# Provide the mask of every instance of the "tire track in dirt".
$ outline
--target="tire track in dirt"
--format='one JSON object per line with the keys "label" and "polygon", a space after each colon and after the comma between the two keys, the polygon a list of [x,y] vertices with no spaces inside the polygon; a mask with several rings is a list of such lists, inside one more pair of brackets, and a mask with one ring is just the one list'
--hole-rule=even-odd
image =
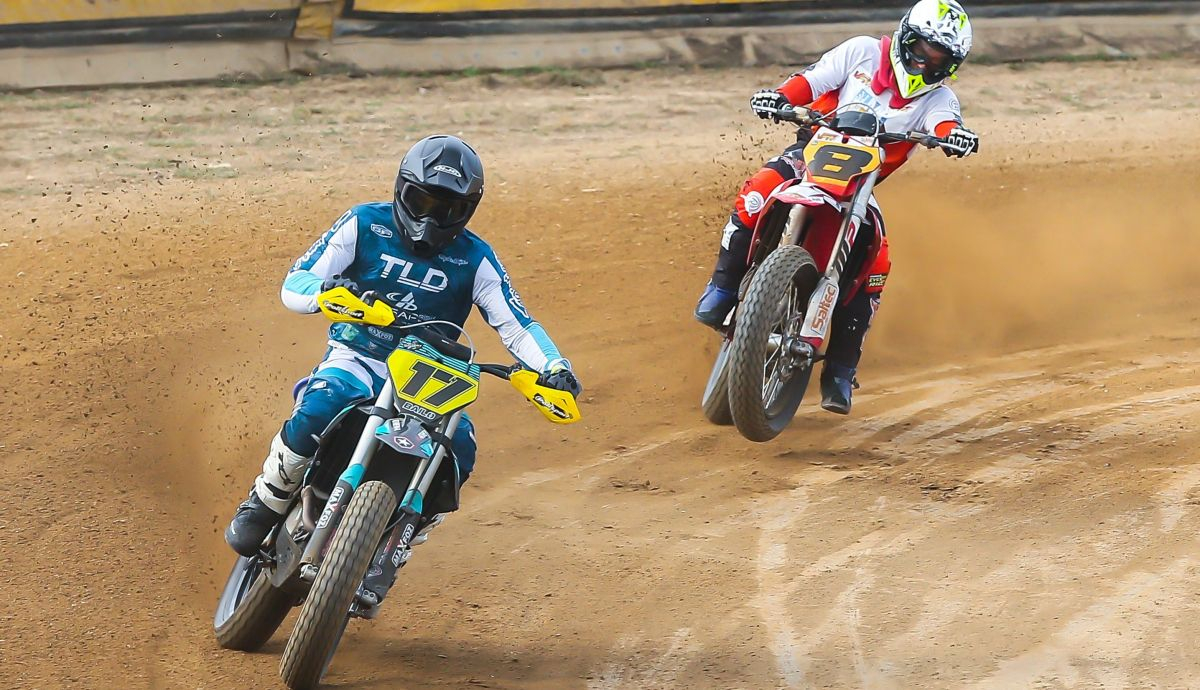
{"label": "tire track in dirt", "polygon": [[[804,519],[819,515],[831,499],[852,505],[862,504],[836,489],[862,472],[833,468],[815,476],[808,472],[789,475],[798,486],[762,501],[744,517],[759,529],[755,572],[756,593],[750,601],[775,660],[775,671],[787,687],[809,687],[813,655],[829,645],[845,647],[854,659],[852,684],[867,687],[899,687],[887,681],[893,665],[867,652],[858,630],[871,616],[862,607],[891,561],[940,538],[957,524],[987,521],[988,505],[947,506],[935,509],[918,501],[891,501],[875,495],[871,508],[892,515],[914,513],[920,518],[873,531],[834,550],[800,553],[787,542],[791,532],[813,528]],[[893,386],[867,402],[867,413],[895,398],[915,398],[907,407],[920,423],[906,426],[903,418],[889,410],[887,424],[861,438],[857,450],[866,450],[883,441],[902,441],[903,448],[921,461],[882,470],[902,476],[964,452],[957,437],[990,444],[974,451],[984,463],[973,467],[961,483],[1016,488],[1034,482],[1043,482],[1080,462],[1069,458],[1039,459],[1006,451],[1011,441],[1002,437],[1020,429],[1048,428],[1065,420],[1087,418],[1097,427],[1082,436],[1088,444],[1105,440],[1137,442],[1122,432],[1137,428],[1125,422],[1154,403],[1154,418],[1162,421],[1189,414],[1192,387],[1145,391],[1096,406],[1062,407],[1047,415],[1022,417],[1019,427],[1006,422],[1024,406],[1053,394],[1078,394],[1074,369],[1056,370],[1053,381],[1023,372],[975,373],[998,365],[989,360],[966,370],[958,367],[950,385],[942,389],[936,376],[912,377],[910,386]],[[954,627],[966,602],[946,595],[962,589],[964,582],[951,582],[926,600],[910,630],[884,645],[891,650],[912,648],[916,643],[938,638]],[[999,565],[972,596],[985,597],[1037,564],[1087,557],[1077,548],[1041,552]],[[831,591],[832,602],[825,615],[800,628],[792,604],[810,581],[828,579],[832,573],[846,577],[842,588]],[[1098,367],[1086,362],[1092,386],[1120,379],[1132,370],[1171,369],[1189,356],[1151,359],[1134,366]],[[646,667],[646,660],[631,656],[623,663],[609,662],[600,674],[616,687],[638,687],[630,679]],[[1159,503],[1173,505],[1193,487],[1196,478],[1186,473]],[[1127,552],[1149,535],[1135,531],[1102,549],[1114,554]],[[669,452],[689,441],[689,434],[676,433],[663,442],[630,451]],[[750,612],[739,608],[727,615],[746,626]],[[811,441],[818,446],[824,438],[836,443],[840,436],[830,429]],[[830,494],[815,506],[809,498],[813,492]],[[1056,442],[1065,451],[1074,451],[1084,444]],[[1116,427],[1101,412],[1117,416]],[[810,564],[796,569],[797,558]]]}
{"label": "tire track in dirt", "polygon": [[1110,594],[1098,598],[1092,605],[1069,620],[1045,642],[1017,657],[1002,661],[994,674],[968,687],[977,690],[1003,690],[1049,683],[1066,685],[1095,684],[1100,687],[1130,687],[1141,683],[1133,664],[1143,654],[1152,632],[1161,628],[1163,621],[1156,599],[1169,595],[1185,599],[1197,572],[1197,559],[1182,556],[1156,572],[1138,571],[1122,578]]}
{"label": "tire track in dirt", "polygon": [[[981,399],[971,394],[994,383],[988,376],[972,375],[978,389],[951,382],[951,393],[932,394],[905,407],[927,420],[893,437],[913,455],[949,461],[964,452],[961,444],[943,442],[963,436],[995,445],[976,454],[986,465],[974,468],[963,483],[1018,486],[1047,481],[1078,461],[1069,457],[1039,460],[1009,452],[1012,447],[1002,437],[1015,431],[1051,427],[1065,420],[1086,420],[1088,424],[1074,443],[1051,442],[1063,454],[1075,454],[1100,446],[1108,454],[1137,447],[1149,424],[1163,425],[1182,418],[1200,418],[1196,386],[1148,390],[1099,405],[1061,406],[1045,416],[1027,416],[1018,423],[1002,421],[1016,414],[1007,412],[1047,393],[1071,393],[1071,385],[1034,380]],[[884,642],[884,660],[858,659],[845,664],[855,672],[843,671],[842,680],[862,687],[899,687],[886,682],[887,658],[952,633],[973,599],[983,600],[1004,592],[1007,584],[1027,580],[1030,569],[1058,568],[1057,563],[1082,561],[1098,549],[1107,565],[1094,571],[1093,577],[1110,574],[1155,552],[1163,534],[1171,532],[1187,514],[1182,504],[1200,483],[1200,468],[1171,471],[1173,479],[1149,499],[1150,510],[1158,511],[1156,531],[1147,523],[1146,507],[1140,506],[1113,518],[1122,528],[1084,541],[1069,541],[1057,549],[1032,551],[1005,561],[989,575],[950,580],[926,596],[921,613],[907,632]],[[845,641],[837,646],[853,651],[863,644],[855,641],[861,623],[855,617],[862,611],[864,566],[867,574],[888,572],[888,549],[881,549],[881,532],[872,532],[859,542],[835,551],[809,555],[814,564],[798,573],[772,601],[783,603],[797,586],[817,573],[842,570],[845,584],[823,619],[811,620],[811,631],[802,643],[788,642],[788,654],[802,657],[840,637]],[[960,515],[923,511],[921,524],[894,537],[889,544],[906,540],[917,550],[922,542],[964,520],[987,521],[986,508],[978,507]],[[1053,671],[1066,662],[1044,650],[1027,652],[1020,662],[1005,666],[996,683],[979,687],[1013,687],[1037,681],[1042,675],[1017,676],[1012,669],[1025,668],[1032,658]],[[1177,560],[1168,573],[1138,571],[1150,584],[1130,575],[1137,588],[1128,600],[1162,582],[1178,588],[1181,570]],[[780,673],[789,687],[806,687],[808,665],[791,657],[780,664]],[[1191,359],[1188,353],[1175,358],[1155,358],[1136,367],[1144,372],[1158,367],[1165,371]],[[1117,367],[1092,373],[1093,385],[1112,384],[1129,373],[1129,367]],[[760,551],[768,548],[778,561],[783,546],[765,535],[781,532],[766,522]],[[902,428],[902,419],[895,417],[875,435],[861,435],[860,449],[878,442],[889,427]],[[1115,666],[1105,675],[1084,676],[1098,683],[1130,678],[1127,671]],[[902,465],[886,472],[897,474],[919,471],[934,460],[924,460],[914,466]],[[886,397],[912,395],[912,391],[900,388],[871,401],[871,406],[886,404]],[[1092,622],[1106,604],[1103,600],[1079,620]],[[1064,631],[1066,638],[1078,637],[1084,626],[1082,622]],[[799,616],[793,611],[772,614],[793,623]],[[1070,369],[1056,372],[1057,377],[1071,377]],[[972,594],[963,599],[963,587],[970,584]],[[1001,376],[1010,380],[1028,379],[1025,375]],[[1092,500],[1104,502],[1106,493],[1097,493]],[[936,387],[932,385],[918,384],[924,392]],[[1125,601],[1118,595],[1107,606]]]}

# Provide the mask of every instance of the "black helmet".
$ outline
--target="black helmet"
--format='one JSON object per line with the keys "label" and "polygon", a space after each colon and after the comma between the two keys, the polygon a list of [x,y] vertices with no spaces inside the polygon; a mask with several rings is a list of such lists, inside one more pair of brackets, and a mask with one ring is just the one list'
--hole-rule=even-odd
{"label": "black helmet", "polygon": [[434,135],[421,140],[408,151],[401,163],[394,190],[393,215],[407,247],[416,254],[428,256],[435,254],[454,240],[465,227],[482,198],[484,177],[482,162],[474,150],[458,137],[444,135]]}

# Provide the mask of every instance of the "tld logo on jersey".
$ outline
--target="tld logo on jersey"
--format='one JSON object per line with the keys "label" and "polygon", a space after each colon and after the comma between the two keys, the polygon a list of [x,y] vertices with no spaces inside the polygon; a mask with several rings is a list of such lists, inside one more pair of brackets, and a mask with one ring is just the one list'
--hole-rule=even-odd
{"label": "tld logo on jersey", "polygon": [[385,226],[377,224],[371,224],[370,229],[372,232],[383,238],[392,238],[394,235],[393,231]]}
{"label": "tld logo on jersey", "polygon": [[400,270],[393,276],[397,282],[401,284],[431,292],[441,292],[448,286],[448,278],[445,273],[435,268],[428,268],[423,278],[418,280],[410,276],[414,263],[386,254],[381,254],[380,257],[386,264],[380,276],[382,278],[388,278],[398,266]]}
{"label": "tld logo on jersey", "polygon": [[441,261],[460,266],[464,266],[470,263],[467,259],[463,259],[446,255],[447,254],[438,254],[437,258]]}

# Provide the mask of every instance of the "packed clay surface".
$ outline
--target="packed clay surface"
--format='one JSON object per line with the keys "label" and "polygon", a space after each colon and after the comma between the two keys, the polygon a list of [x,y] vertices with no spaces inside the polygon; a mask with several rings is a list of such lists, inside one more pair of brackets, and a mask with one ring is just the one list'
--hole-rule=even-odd
{"label": "packed clay surface", "polygon": [[[527,304],[575,364],[585,387],[582,424],[552,427],[501,383],[487,382],[473,411],[481,454],[459,510],[416,551],[376,621],[352,621],[326,680],[334,688],[845,688],[1188,687],[1200,676],[1200,548],[1200,369],[1199,213],[1200,65],[1192,60],[967,67],[956,88],[984,149],[964,162],[925,152],[880,188],[895,266],[869,339],[852,417],[829,416],[810,398],[785,434],[761,446],[704,421],[698,403],[718,341],[690,315],[711,268],[724,216],[741,180],[791,141],[788,127],[760,122],[746,109],[749,94],[786,76],[786,70],[556,72],[450,77],[324,78],[254,86],[142,88],[0,95],[0,434],[0,662],[8,687],[272,688],[291,618],[261,654],[220,651],[211,633],[212,610],[233,558],[220,533],[257,471],[271,436],[291,409],[290,386],[323,355],[325,321],[285,311],[277,296],[286,269],[350,204],[388,199],[400,155],[425,133],[461,133],[487,163],[487,194],[472,228],[494,243]],[[487,326],[474,316],[468,328],[490,362],[508,358]]]}

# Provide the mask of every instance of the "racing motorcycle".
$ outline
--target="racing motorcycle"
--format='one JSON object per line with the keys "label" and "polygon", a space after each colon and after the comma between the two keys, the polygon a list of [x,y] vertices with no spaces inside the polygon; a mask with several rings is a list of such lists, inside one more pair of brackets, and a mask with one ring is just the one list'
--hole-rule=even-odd
{"label": "racing motorcycle", "polygon": [[722,425],[734,424],[745,438],[761,443],[775,438],[790,423],[801,402],[816,363],[824,358],[831,323],[841,295],[848,299],[868,277],[868,273],[884,242],[880,223],[874,223],[874,233],[859,233],[874,203],[873,191],[881,173],[884,143],[905,141],[962,154],[960,147],[923,132],[885,133],[878,117],[864,106],[848,105],[828,115],[805,108],[758,108],[775,120],[799,124],[802,136],[812,135],[803,151],[804,176],[782,182],[768,197],[756,223],[747,260],[749,268],[739,287],[739,303],[726,320],[720,347],[702,398],[702,410],[711,422]]}
{"label": "racing motorcycle", "polygon": [[[280,674],[289,688],[311,688],[319,685],[351,617],[374,618],[385,594],[428,530],[459,505],[459,470],[450,450],[452,436],[466,407],[476,400],[482,373],[510,381],[551,423],[574,423],[581,417],[573,395],[541,385],[539,375],[520,366],[477,363],[468,333],[444,320],[397,326],[395,308],[371,292],[358,297],[342,286],[318,295],[319,309],[332,321],[366,324],[399,331],[398,346],[386,361],[389,377],[378,397],[354,402],[340,412],[321,436],[318,451],[284,520],[268,535],[258,555],[237,559],[217,604],[213,629],[221,647],[254,652],[268,641],[293,606],[302,605],[281,660]],[[446,337],[433,326],[454,328],[467,338],[468,346]]]}

